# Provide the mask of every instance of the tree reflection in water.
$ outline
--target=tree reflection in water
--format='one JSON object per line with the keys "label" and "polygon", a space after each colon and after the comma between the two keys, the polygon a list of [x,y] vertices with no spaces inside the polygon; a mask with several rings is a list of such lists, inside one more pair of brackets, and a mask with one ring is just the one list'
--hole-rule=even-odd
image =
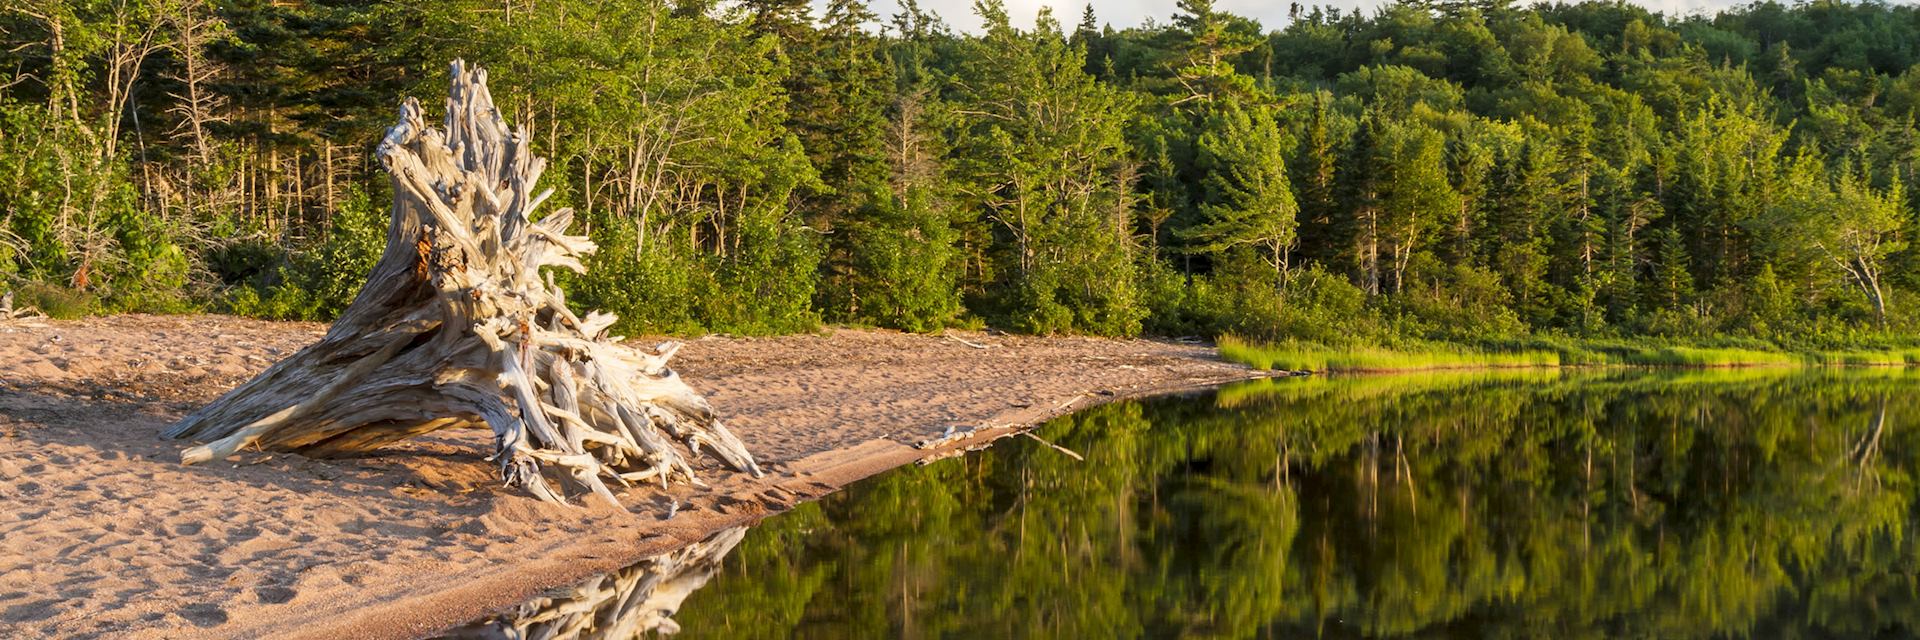
{"label": "tree reflection in water", "polygon": [[1047,439],[1088,456],[1083,464],[1024,438],[1005,441],[984,454],[890,473],[762,524],[679,616],[690,637],[926,638],[1325,637],[1455,636],[1500,637],[1906,636],[1920,630],[1920,555],[1906,529],[1916,520],[1913,477],[1920,448],[1920,376],[1901,370],[1745,370],[1568,374],[1548,371],[1270,380],[1229,387],[1214,394],[1103,406],[1061,419],[1043,430]]}
{"label": "tree reflection in water", "polygon": [[594,578],[574,587],[534,599],[497,616],[445,632],[442,639],[478,640],[621,639],[642,637],[648,634],[674,634],[681,629],[671,617],[687,597],[707,583],[723,559],[743,538],[748,528],[738,527],[718,532],[707,539],[668,553],[651,557],[620,570]]}
{"label": "tree reflection in water", "polygon": [[1908,636],[1920,629],[1920,555],[1911,536],[1920,377],[1902,370],[1752,370],[1568,373],[1541,371],[1270,380],[1232,386],[1211,394],[1107,405],[1044,426],[1045,438],[1087,456],[1081,463],[1025,438],[1008,440],[982,454],[889,473],[760,524],[677,616],[689,638],[1527,637]]}

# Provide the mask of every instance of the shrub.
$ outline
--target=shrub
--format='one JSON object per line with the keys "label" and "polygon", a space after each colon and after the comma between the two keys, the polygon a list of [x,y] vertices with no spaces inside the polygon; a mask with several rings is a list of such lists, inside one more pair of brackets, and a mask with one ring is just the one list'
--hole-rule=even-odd
{"label": "shrub", "polygon": [[1195,280],[1192,298],[1193,315],[1217,334],[1229,333],[1263,341],[1294,341],[1343,346],[1389,339],[1388,334],[1366,303],[1366,294],[1343,278],[1313,265],[1292,270],[1276,296],[1271,272],[1255,260],[1239,258],[1217,266],[1213,274]]}
{"label": "shrub", "polygon": [[1446,266],[1425,253],[1410,268],[1406,287],[1388,303],[1395,313],[1398,334],[1431,340],[1472,342],[1518,338],[1526,332],[1526,326],[1514,311],[1511,297],[1493,272],[1467,265]]}
{"label": "shrub", "polygon": [[327,235],[308,249],[294,253],[269,272],[262,267],[272,252],[241,243],[215,256],[221,260],[208,266],[248,282],[230,291],[224,305],[235,314],[276,319],[331,320],[350,304],[383,252],[389,214],[372,202],[365,190],[349,184]]}
{"label": "shrub", "polygon": [[813,309],[819,249],[802,231],[777,227],[785,222],[751,213],[738,224],[739,250],[722,259],[685,251],[686,236],[649,238],[649,245],[640,251],[633,221],[610,216],[593,221],[590,234],[600,249],[586,260],[587,275],[566,274],[564,284],[575,307],[601,309],[621,316],[616,331],[632,335],[647,333],[692,334],[713,331],[749,334],[790,333],[814,329],[820,320]]}

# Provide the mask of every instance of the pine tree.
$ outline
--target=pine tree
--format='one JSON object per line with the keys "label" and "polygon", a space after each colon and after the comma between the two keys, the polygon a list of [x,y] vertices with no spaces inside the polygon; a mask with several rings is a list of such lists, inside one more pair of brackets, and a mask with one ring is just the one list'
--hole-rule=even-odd
{"label": "pine tree", "polygon": [[881,42],[862,28],[876,17],[858,0],[835,0],[829,4],[819,31],[807,39],[806,49],[795,54],[801,63],[786,82],[793,131],[827,189],[801,198],[810,226],[825,233],[827,242],[819,304],[831,318],[849,320],[888,310],[864,308],[855,284],[874,275],[857,273],[860,247],[853,229],[886,204],[883,186],[887,178],[886,137],[889,126],[886,117],[889,98],[894,92],[893,70],[885,61]]}
{"label": "pine tree", "polygon": [[1333,234],[1349,252],[1341,258],[1353,275],[1354,283],[1369,295],[1378,295],[1382,292],[1381,258],[1384,210],[1383,193],[1388,176],[1377,172],[1385,164],[1381,141],[1386,125],[1377,112],[1370,111],[1362,117],[1359,127],[1348,142],[1338,174],[1343,214],[1335,218]]}
{"label": "pine tree", "polygon": [[1650,310],[1679,310],[1690,304],[1695,293],[1694,284],[1682,234],[1672,227],[1661,228],[1653,234],[1658,247],[1657,256],[1653,261],[1650,281],[1645,289],[1644,304]]}
{"label": "pine tree", "polygon": [[776,51],[783,55],[789,55],[807,50],[815,33],[808,0],[742,0],[739,7],[748,17],[750,27],[754,33],[773,38]]}
{"label": "pine tree", "polygon": [[1288,179],[1284,156],[1284,141],[1267,110],[1259,107],[1243,108],[1233,99],[1219,101],[1197,142],[1198,167],[1205,175],[1201,182],[1200,224],[1182,231],[1192,250],[1219,255],[1241,246],[1257,248],[1273,270],[1277,281],[1283,283],[1295,242],[1298,210]]}
{"label": "pine tree", "polygon": [[1447,179],[1445,161],[1445,139],[1439,132],[1415,123],[1387,125],[1379,136],[1371,168],[1381,176],[1379,207],[1383,215],[1380,225],[1381,241],[1386,244],[1393,291],[1397,293],[1403,288],[1405,273],[1415,254],[1422,250],[1430,232],[1445,216],[1459,212],[1460,199]]}
{"label": "pine tree", "polygon": [[1081,331],[1106,334],[1129,334],[1138,330],[1144,309],[1135,286],[1136,259],[1130,188],[1134,178],[1123,130],[1133,107],[1126,95],[1084,73],[1084,52],[1067,44],[1051,14],[1043,9],[1030,33],[1013,28],[1000,0],[984,0],[976,6],[986,24],[986,34],[971,43],[960,71],[959,107],[972,115],[955,152],[963,188],[998,231],[999,284],[1005,296],[998,299],[999,315],[1019,328],[1042,333]]}
{"label": "pine tree", "polygon": [[1330,263],[1337,259],[1340,240],[1336,226],[1336,217],[1344,217],[1339,210],[1337,164],[1340,160],[1340,134],[1333,129],[1336,115],[1331,108],[1331,95],[1323,91],[1313,93],[1306,122],[1297,136],[1299,140],[1294,161],[1289,164],[1294,170],[1293,184],[1298,185],[1299,232],[1302,257],[1311,261]]}
{"label": "pine tree", "polygon": [[1486,263],[1500,276],[1503,283],[1513,294],[1522,318],[1537,326],[1550,322],[1553,313],[1545,282],[1549,261],[1550,238],[1546,224],[1559,209],[1560,185],[1553,178],[1555,155],[1551,145],[1530,139],[1496,160],[1493,180],[1485,207],[1489,224],[1482,245]]}
{"label": "pine tree", "polygon": [[1235,29],[1230,15],[1215,11],[1213,0],[1177,0],[1178,12],[1172,22],[1176,35],[1174,58],[1169,63],[1180,86],[1182,97],[1175,99],[1175,103],[1194,101],[1210,101],[1226,96],[1241,98],[1251,97],[1258,92],[1251,78],[1239,73],[1233,64],[1239,57],[1254,49],[1260,43],[1255,35]]}
{"label": "pine tree", "polygon": [[961,257],[955,245],[958,235],[949,217],[955,194],[945,174],[944,145],[937,132],[946,111],[923,86],[900,95],[893,106],[886,139],[888,172],[884,187],[872,186],[867,203],[843,224],[853,267],[848,287],[852,304],[849,315],[853,319],[917,332],[938,329],[959,315],[961,308],[958,286]]}

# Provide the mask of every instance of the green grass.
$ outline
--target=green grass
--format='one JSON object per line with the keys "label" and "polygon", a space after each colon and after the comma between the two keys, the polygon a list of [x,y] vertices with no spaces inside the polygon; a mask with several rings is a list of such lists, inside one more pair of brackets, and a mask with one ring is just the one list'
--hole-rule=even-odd
{"label": "green grass", "polygon": [[1537,340],[1475,347],[1463,345],[1430,345],[1399,349],[1372,347],[1339,349],[1311,343],[1289,342],[1262,344],[1227,335],[1218,340],[1219,353],[1224,359],[1264,370],[1331,372],[1367,372],[1579,366],[1624,366],[1690,368],[1789,366],[1920,366],[1920,348],[1869,349],[1818,351],[1792,351],[1741,346],[1700,346],[1618,341]]}
{"label": "green grass", "polygon": [[1650,341],[1536,339],[1500,346],[1505,349],[1524,348],[1548,350],[1559,354],[1561,365],[1569,366],[1727,367],[1746,366],[1786,366],[1804,363],[1804,358],[1791,352],[1759,346],[1670,344]]}
{"label": "green grass", "polygon": [[1607,358],[1593,363],[1641,366],[1675,367],[1805,366],[1903,366],[1920,363],[1920,350],[1800,351],[1678,346],[1642,346],[1633,349],[1605,351]]}
{"label": "green grass", "polygon": [[[56,285],[33,282],[25,282],[14,290],[16,308],[35,308],[50,317],[58,319],[76,319],[96,312],[99,303],[90,295],[84,292]],[[4,294],[7,289],[5,281],[0,281],[0,294]]]}
{"label": "green grass", "polygon": [[1920,349],[1907,348],[1902,349],[1831,351],[1809,353],[1802,356],[1808,364],[1831,366],[1905,366],[1920,365]]}
{"label": "green grass", "polygon": [[1304,343],[1255,344],[1230,336],[1223,336],[1217,344],[1222,358],[1267,370],[1302,370],[1328,372],[1362,372],[1486,368],[1553,367],[1561,365],[1558,353],[1546,350],[1480,350],[1444,347],[1416,350],[1396,350],[1377,348],[1335,349]]}
{"label": "green grass", "polygon": [[1356,402],[1385,397],[1428,392],[1454,390],[1506,383],[1524,384],[1537,386],[1567,379],[1569,375],[1592,378],[1610,374],[1595,370],[1576,373],[1563,369],[1543,367],[1522,368],[1452,369],[1411,372],[1405,375],[1349,376],[1320,376],[1290,379],[1262,378],[1224,385],[1217,391],[1216,402],[1220,407],[1231,408],[1276,397],[1325,397],[1344,402]]}
{"label": "green grass", "polygon": [[1674,346],[1664,346],[1639,349],[1618,354],[1618,364],[1641,366],[1672,367],[1787,366],[1801,364],[1801,360],[1791,353],[1735,348],[1717,348]]}

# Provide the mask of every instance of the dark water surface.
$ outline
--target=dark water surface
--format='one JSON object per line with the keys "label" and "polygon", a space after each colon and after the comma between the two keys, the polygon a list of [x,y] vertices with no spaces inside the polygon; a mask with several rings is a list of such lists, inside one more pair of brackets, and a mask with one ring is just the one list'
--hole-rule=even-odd
{"label": "dark water surface", "polygon": [[1252,382],[1205,394],[1108,405],[1057,420],[1038,432],[1049,441],[1085,455],[1084,463],[1028,438],[1012,438],[981,454],[888,473],[760,524],[607,577],[568,596],[528,605],[489,629],[540,632],[570,624],[580,635],[626,637],[678,624],[681,638],[1586,637],[1908,637],[1920,632],[1920,561],[1914,479],[1920,444],[1920,375],[1902,370],[1751,370],[1587,373],[1531,372],[1301,378]]}

